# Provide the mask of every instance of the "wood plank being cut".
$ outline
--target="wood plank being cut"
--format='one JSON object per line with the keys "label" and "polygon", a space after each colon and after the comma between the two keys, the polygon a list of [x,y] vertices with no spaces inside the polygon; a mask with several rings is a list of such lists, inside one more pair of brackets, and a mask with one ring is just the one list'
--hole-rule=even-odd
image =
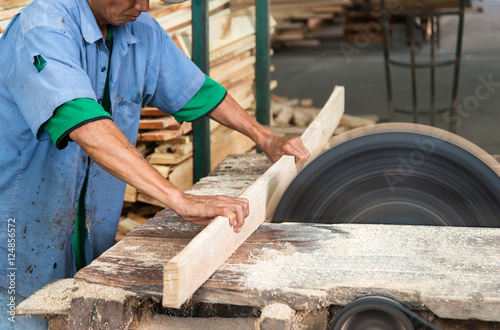
{"label": "wood plank being cut", "polygon": [[[240,233],[235,233],[225,217],[218,217],[189,243],[180,253],[166,263],[164,270],[163,306],[179,308],[236,250],[271,214],[282,195],[297,173],[296,165],[293,156],[284,156],[240,195],[241,198],[248,198],[250,206],[250,215],[247,217]],[[344,111],[344,87],[336,87],[326,104],[316,119],[302,135],[303,143],[313,156],[319,154],[337,126]]]}

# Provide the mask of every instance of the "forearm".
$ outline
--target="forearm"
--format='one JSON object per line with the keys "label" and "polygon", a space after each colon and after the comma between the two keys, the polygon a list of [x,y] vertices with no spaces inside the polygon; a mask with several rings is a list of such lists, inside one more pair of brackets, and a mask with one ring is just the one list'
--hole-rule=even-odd
{"label": "forearm", "polygon": [[213,111],[207,116],[226,126],[236,130],[252,139],[266,154],[272,162],[276,162],[284,155],[290,155],[294,156],[297,163],[309,157],[309,152],[303,145],[300,137],[276,137],[272,131],[259,124],[254,118],[247,114],[245,110],[240,107],[232,97],[228,94],[223,102]]}
{"label": "forearm", "polygon": [[167,206],[175,210],[176,203],[182,196],[182,192],[175,187],[151,166],[142,156],[126,137],[111,120],[100,120],[86,124],[70,133],[71,139],[81,146],[87,155],[91,158],[104,169],[121,180],[126,182],[161,202]]}
{"label": "forearm", "polygon": [[245,135],[253,140],[261,149],[268,141],[274,137],[274,135],[272,131],[262,126],[252,117],[228,94],[227,95],[223,102],[214,110],[208,115],[209,118],[214,120]]}

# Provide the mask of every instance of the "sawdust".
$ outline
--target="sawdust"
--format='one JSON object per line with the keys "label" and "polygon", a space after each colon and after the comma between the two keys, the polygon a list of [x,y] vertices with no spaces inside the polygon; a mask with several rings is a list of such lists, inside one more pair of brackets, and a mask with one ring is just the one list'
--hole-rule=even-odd
{"label": "sawdust", "polygon": [[328,238],[323,231],[314,230],[303,235],[314,241],[314,250],[307,245],[299,244],[292,238],[290,242],[278,242],[254,252],[247,262],[234,265],[224,264],[224,270],[240,275],[240,286],[263,295],[286,297],[293,306],[294,299],[333,303],[346,302],[358,295],[375,294],[383,294],[416,304],[422,304],[425,297],[439,297],[443,299],[465,301],[473,305],[475,301],[490,300],[500,302],[500,284],[497,277],[500,272],[500,249],[499,245],[487,246],[483,250],[476,244],[480,241],[490,241],[492,236],[500,237],[500,229],[444,227],[365,225],[333,225],[339,232],[331,231]]}
{"label": "sawdust", "polygon": [[19,304],[16,308],[16,315],[27,315],[50,314],[66,314],[70,312],[74,281],[73,279],[63,279],[51,282],[36,292]]}
{"label": "sawdust", "polygon": [[136,293],[118,288],[105,285],[96,284],[88,283],[85,281],[79,281],[74,284],[76,289],[73,296],[73,299],[80,298],[85,298],[83,299],[91,298],[100,299],[108,301],[114,301],[124,303],[128,297],[132,297],[137,295]]}

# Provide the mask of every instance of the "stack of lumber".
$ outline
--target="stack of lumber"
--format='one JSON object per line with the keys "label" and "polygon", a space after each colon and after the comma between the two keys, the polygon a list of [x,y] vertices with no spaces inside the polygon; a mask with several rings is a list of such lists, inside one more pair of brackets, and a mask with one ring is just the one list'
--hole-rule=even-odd
{"label": "stack of lumber", "polygon": [[[345,8],[351,6],[352,0],[314,0],[310,1],[296,0],[270,0],[271,5],[270,10],[272,16],[276,21],[275,33],[272,36],[272,48],[302,46],[306,47],[313,46],[317,46],[321,43],[315,36],[314,32],[320,27],[325,24],[334,22],[335,18],[343,17]],[[255,3],[255,0],[231,0],[233,6],[249,5]]]}
{"label": "stack of lumber", "polygon": [[[272,95],[271,101],[272,119],[272,129],[275,134],[283,136],[297,136],[302,134],[304,130],[314,119],[318,114],[320,109],[313,107],[311,99],[288,98],[275,95]],[[337,135],[348,130],[377,123],[380,119],[375,115],[368,115],[356,116],[347,114],[343,114],[333,135]]]}
{"label": "stack of lumber", "polygon": [[25,7],[33,1],[31,0],[0,0],[0,38],[3,33],[8,25],[10,21],[21,9]]}
{"label": "stack of lumber", "polygon": [[291,0],[271,0],[271,12],[277,23],[276,32],[272,39],[273,48],[283,46],[287,47],[300,46],[319,46],[320,40],[316,38],[314,32],[322,26],[329,23],[333,23],[335,18],[343,17],[345,8],[351,6],[351,0],[315,0],[311,1]]}
{"label": "stack of lumber", "polygon": [[[381,24],[382,20],[381,7],[381,0],[352,0],[353,6],[347,10],[345,14],[344,41],[349,42],[383,41],[383,36]],[[450,9],[458,9],[460,0],[386,0],[386,7],[391,13],[433,11],[440,11]],[[405,16],[392,15],[388,26],[389,34],[389,38],[391,38],[393,30],[398,29],[404,30],[408,28]],[[424,33],[424,37],[429,38],[431,25],[430,20],[426,17],[421,17],[421,19],[415,22],[416,28],[420,30]],[[466,1],[465,6],[471,9],[471,2]],[[482,11],[482,8],[476,8],[477,11]]]}
{"label": "stack of lumber", "polygon": [[[387,8],[403,10],[408,11],[423,10],[427,11],[432,10],[436,10],[454,8],[459,8],[459,0],[386,0],[386,4]],[[371,10],[379,10],[381,7],[381,0],[371,0],[368,2],[365,0],[352,0],[354,5],[364,6],[368,6]],[[466,6],[471,6],[470,2],[466,1]]]}
{"label": "stack of lumber", "polygon": [[[254,88],[255,74],[255,8],[251,6],[230,6],[230,0],[209,0],[208,4],[210,13],[209,20],[209,53],[211,78],[221,83],[238,103],[250,113],[254,113],[255,97]],[[192,124],[185,122],[180,124],[172,117],[153,107],[146,107],[141,111],[137,148],[150,163],[166,178],[181,190],[187,190],[193,183],[193,167]],[[173,5],[150,1],[150,13],[171,36],[180,48],[188,57],[192,57],[192,45],[191,8],[190,2]],[[237,154],[252,151],[255,145],[253,141],[239,133],[210,121],[211,138],[211,166],[212,170],[227,154]],[[144,203],[160,207],[164,205],[128,185],[125,196],[125,213],[131,210],[136,212],[137,208],[143,207]],[[271,27],[275,24],[271,19]]]}
{"label": "stack of lumber", "polygon": [[[223,85],[242,107],[250,112],[255,102],[254,86],[255,74],[255,7],[234,8],[229,6],[229,0],[210,0],[208,3],[210,12],[209,27],[210,76]],[[171,116],[167,115],[155,108],[147,107],[142,110],[137,145],[143,155],[159,172],[181,190],[187,190],[193,183],[192,168],[193,170],[192,124],[185,122],[180,124]],[[185,53],[191,58],[192,31],[191,26],[191,7],[189,2],[173,5],[151,2],[150,12]],[[246,153],[254,147],[254,143],[243,135],[211,122],[211,163],[212,168],[227,155],[233,153]],[[141,202],[161,206],[162,204],[128,186],[125,198],[127,202]]]}

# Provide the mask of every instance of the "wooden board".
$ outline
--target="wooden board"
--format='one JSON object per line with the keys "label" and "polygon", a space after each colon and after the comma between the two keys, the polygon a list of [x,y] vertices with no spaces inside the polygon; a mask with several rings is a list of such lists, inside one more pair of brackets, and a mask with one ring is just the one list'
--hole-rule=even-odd
{"label": "wooden board", "polygon": [[163,129],[167,129],[176,130],[180,128],[180,124],[176,121],[174,117],[170,116],[166,116],[164,117],[160,117],[152,119],[146,118],[140,119],[139,124],[139,129],[157,129],[155,130]]}
{"label": "wooden board", "polygon": [[192,123],[188,122],[184,122],[177,130],[170,130],[166,129],[160,130],[155,130],[144,132],[138,134],[138,141],[166,141],[180,137],[184,134],[189,133],[192,129]]}
{"label": "wooden board", "polygon": [[[247,198],[250,203],[250,212],[240,233],[235,233],[225,217],[218,217],[198,235],[177,255],[166,263],[164,270],[164,282],[163,303],[165,307],[180,307],[231,255],[272,213],[285,190],[298,172],[292,156],[284,156],[240,195],[241,198]],[[313,155],[319,153],[333,133],[344,110],[344,87],[336,87],[330,98],[321,112],[315,120],[302,136],[304,144]]]}

